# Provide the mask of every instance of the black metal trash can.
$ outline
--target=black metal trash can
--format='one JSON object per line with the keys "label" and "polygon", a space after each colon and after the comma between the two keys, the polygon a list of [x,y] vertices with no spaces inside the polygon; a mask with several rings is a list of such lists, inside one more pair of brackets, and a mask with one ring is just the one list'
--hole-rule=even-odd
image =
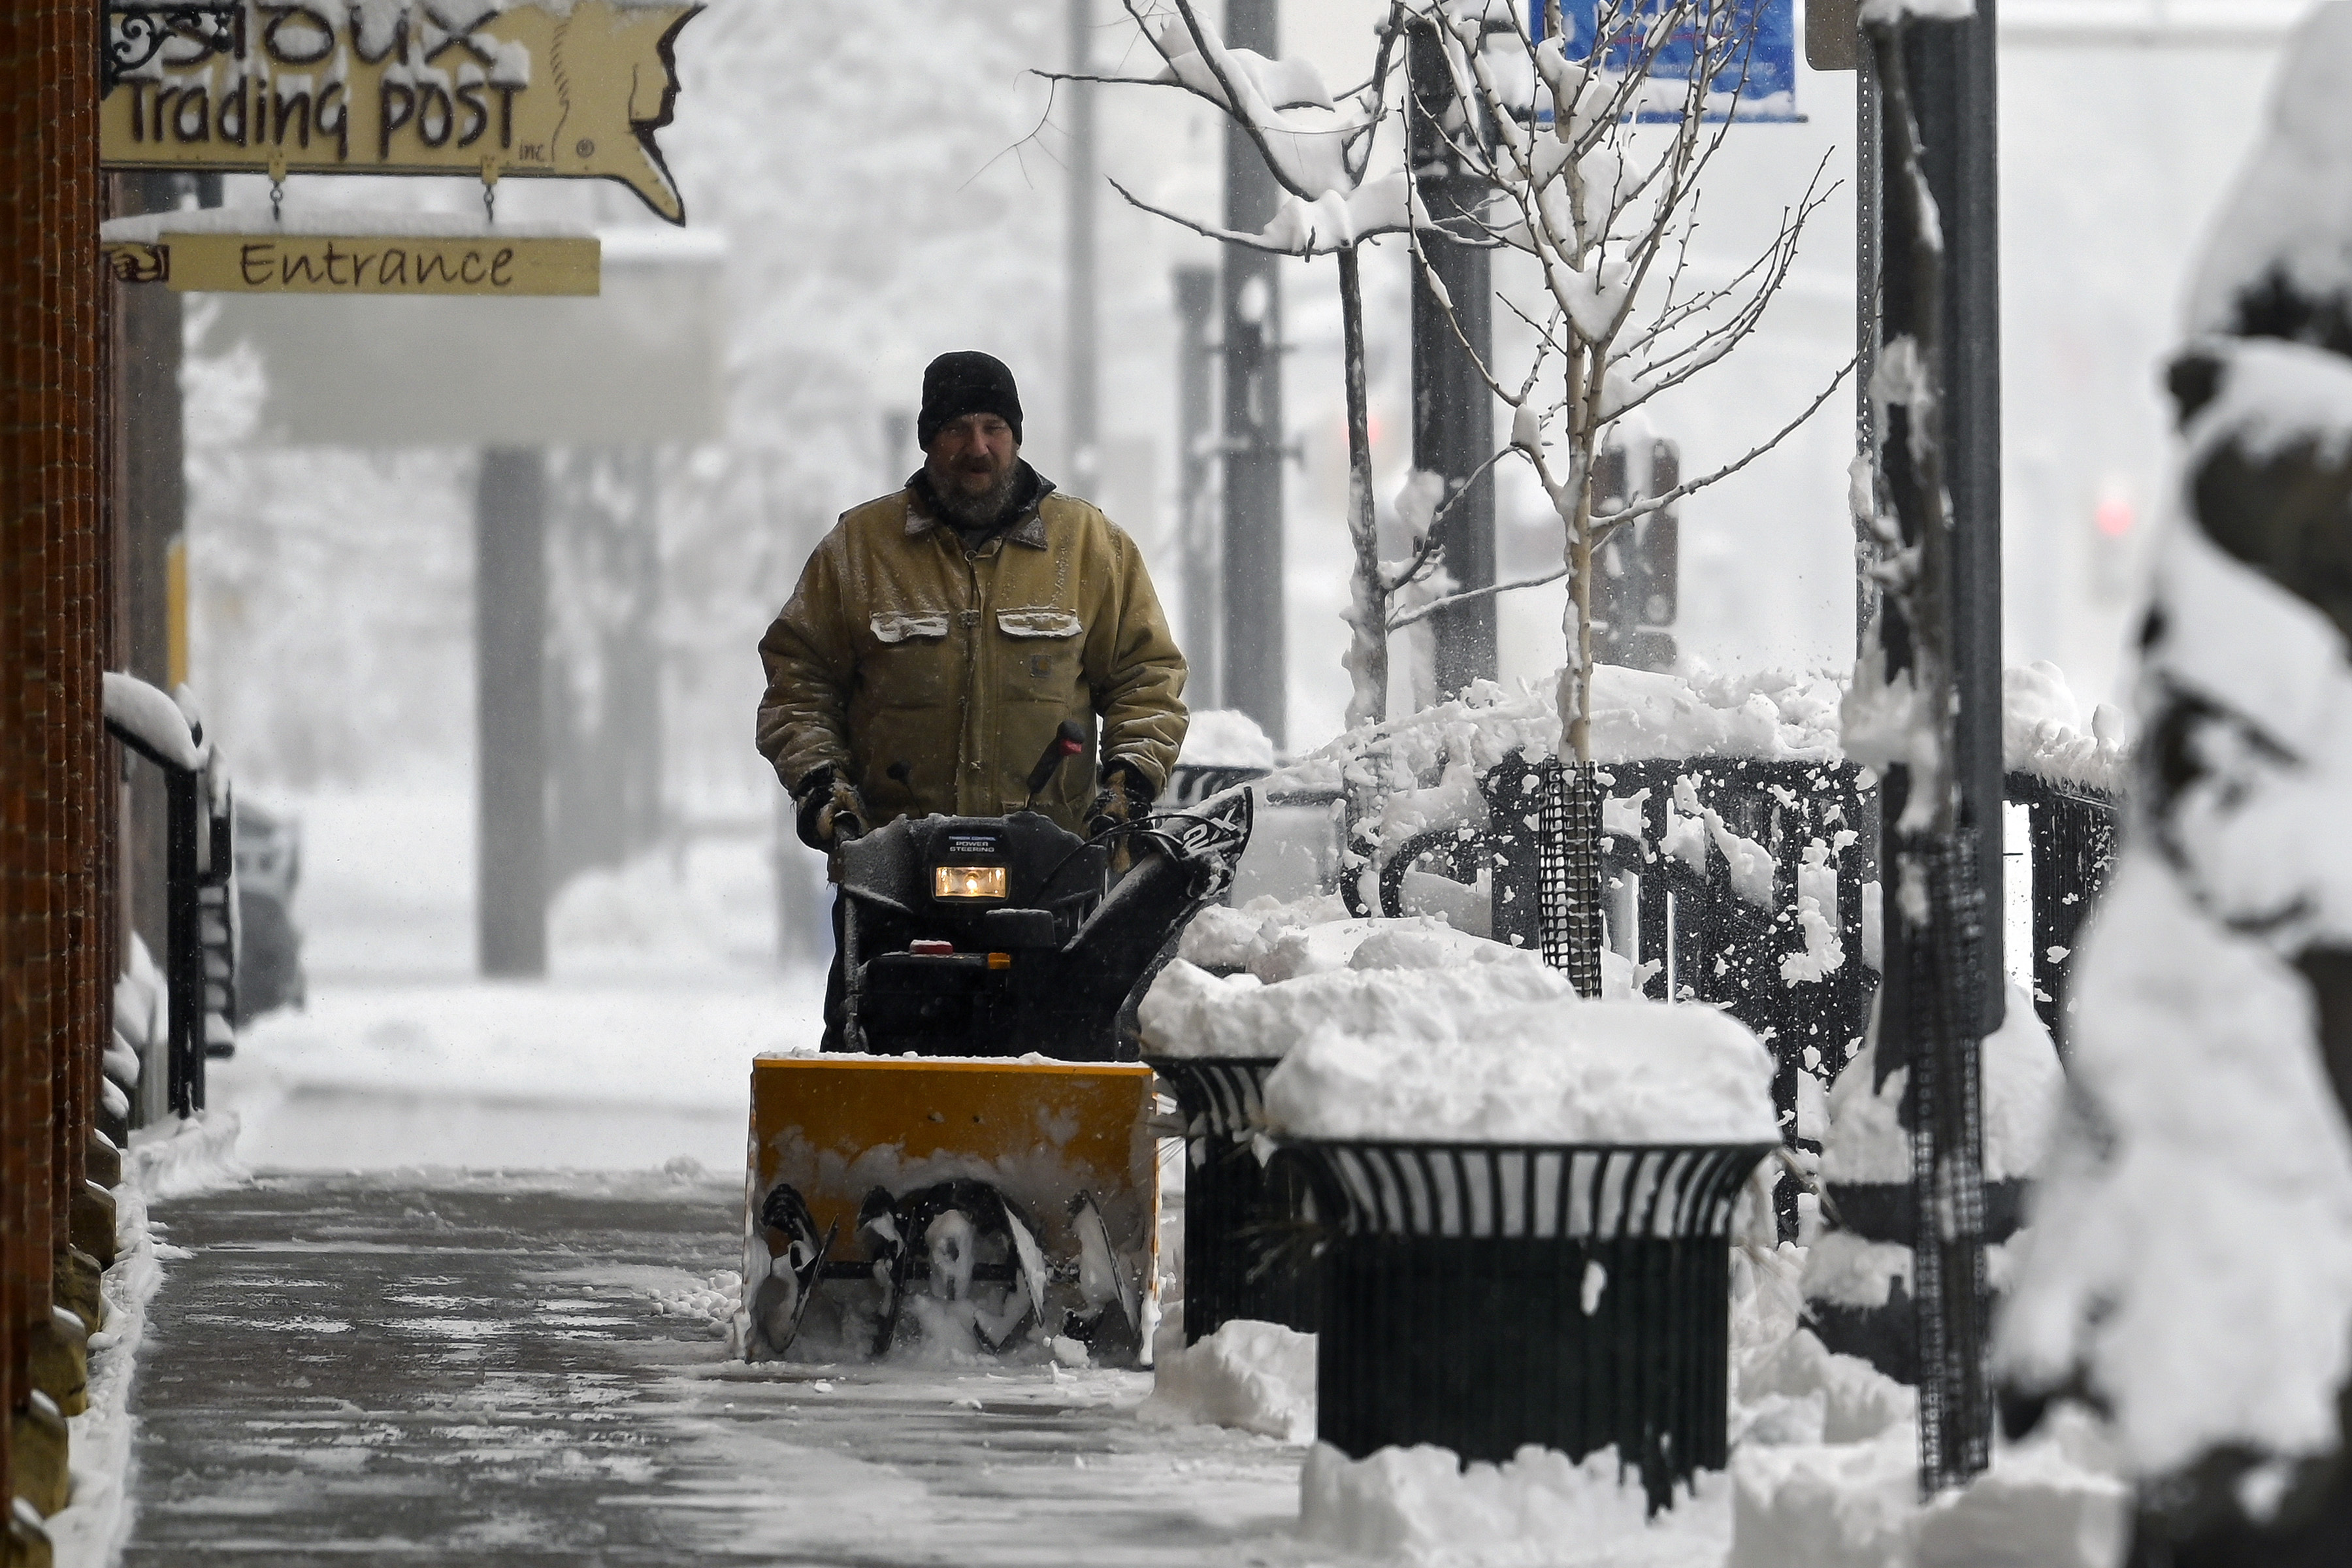
{"label": "black metal trash can", "polygon": [[1289,1142],[1273,1164],[1299,1173],[1331,1224],[1321,1257],[1322,1313],[1318,1354],[1318,1438],[1360,1459],[1389,1445],[1439,1444],[1468,1460],[1504,1461],[1529,1443],[1580,1458],[1614,1443],[1622,1462],[1639,1467],[1652,1512],[1671,1505],[1675,1485],[1726,1463],[1730,1225],[1739,1188],[1770,1145],[1505,1145],[1363,1142]]}
{"label": "black metal trash can", "polygon": [[1318,1275],[1310,1257],[1315,1216],[1303,1173],[1292,1168],[1269,1169],[1251,1145],[1263,1083],[1280,1058],[1175,1058],[1147,1057],[1146,1061],[1175,1091],[1186,1131],[1188,1170],[1184,1206],[1184,1336],[1189,1346],[1234,1319],[1272,1321],[1308,1333],[1318,1328]]}

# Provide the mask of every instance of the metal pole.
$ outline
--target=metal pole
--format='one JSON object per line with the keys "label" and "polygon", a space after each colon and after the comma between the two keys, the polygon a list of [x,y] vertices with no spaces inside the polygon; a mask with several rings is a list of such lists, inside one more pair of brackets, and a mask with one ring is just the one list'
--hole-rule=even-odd
{"label": "metal pole", "polygon": [[[1496,581],[1495,494],[1491,473],[1472,478],[1494,451],[1493,397],[1472,356],[1492,363],[1492,286],[1489,251],[1427,232],[1423,248],[1453,305],[1449,314],[1417,267],[1412,283],[1412,448],[1414,468],[1444,476],[1446,500],[1454,502],[1444,524],[1444,564],[1460,590],[1488,587]],[[1450,152],[1443,125],[1426,109],[1454,103],[1443,54],[1426,26],[1420,26],[1408,36],[1408,144],[1417,184],[1433,217],[1466,234],[1486,189]],[[1496,603],[1491,595],[1446,609],[1432,617],[1437,688],[1447,694],[1497,673]]]}
{"label": "metal pole", "polygon": [[[1095,87],[1080,80],[1065,84],[1071,94],[1067,207],[1067,461],[1070,489],[1080,497],[1097,497],[1099,489],[1097,272],[1096,248],[1097,176]],[[1090,70],[1094,0],[1068,0],[1069,70],[1079,74]]]}
{"label": "metal pole", "polygon": [[163,771],[168,806],[166,981],[168,1053],[172,1110],[184,1118],[205,1109],[205,975],[200,928],[201,910],[198,856],[200,780],[196,773],[174,768]]}
{"label": "metal pole", "polygon": [[[1280,298],[1276,257],[1230,245],[1224,250],[1221,293],[1224,371],[1223,393],[1224,472],[1223,701],[1254,718],[1279,748],[1286,739],[1286,650],[1283,567],[1283,437]],[[1226,226],[1240,232],[1256,232],[1275,216],[1278,189],[1245,132],[1229,123],[1225,132]],[[1276,0],[1226,0],[1225,43],[1272,56],[1277,51]]]}
{"label": "metal pole", "polygon": [[[1857,457],[1865,464],[1872,462],[1875,443],[1872,383],[1877,363],[1883,213],[1883,143],[1880,132],[1880,89],[1872,51],[1858,50],[1856,83],[1856,402],[1855,426]],[[1856,557],[1855,620],[1857,650],[1864,645],[1878,605],[1879,590],[1875,571],[1881,551],[1869,523],[1858,517],[1854,520]]]}
{"label": "metal pole", "polygon": [[[1881,344],[1914,339],[1931,376],[1926,397],[1889,398],[1878,469],[1885,500],[1902,527],[1910,575],[1875,617],[1875,638],[1889,676],[1910,674],[1935,715],[1949,712],[1948,770],[1890,766],[1883,781],[1885,973],[1880,1005],[1877,1069],[1910,1069],[1905,1120],[1911,1135],[1923,1494],[1960,1484],[1990,1463],[1992,1404],[1987,1362],[1980,1044],[2002,1016],[1999,362],[1995,28],[1993,0],[1983,0],[1968,21],[1895,24],[1880,120],[1889,178],[1883,181]],[[1918,170],[1934,214],[1913,213],[1914,186],[1899,163],[1906,104],[1919,135]],[[1930,789],[1914,823],[1903,822],[1914,789]],[[1933,419],[1930,443],[1911,440],[1912,420]]]}
{"label": "metal pole", "polygon": [[478,488],[476,606],[478,689],[478,942],[480,973],[491,976],[543,976],[547,972],[548,818],[545,707],[546,634],[545,473],[542,455],[536,450],[494,449],[484,452]]}
{"label": "metal pole", "polygon": [[1222,706],[1218,639],[1217,531],[1211,503],[1214,489],[1213,351],[1217,302],[1217,273],[1209,267],[1185,266],[1175,268],[1173,281],[1179,322],[1180,541],[1186,654],[1190,668],[1186,697],[1197,709]]}
{"label": "metal pole", "polygon": [[1978,0],[1977,18],[1964,23],[1915,26],[1911,37],[1913,82],[1926,149],[1926,173],[1943,216],[1947,247],[1944,316],[1947,472],[1953,505],[1953,653],[1956,690],[1956,774],[1961,795],[1960,821],[1978,834],[1978,874],[1988,912],[1982,963],[1986,1034],[2000,1026],[2005,995],[2000,911],[2002,870],[2000,373],[1995,0]]}

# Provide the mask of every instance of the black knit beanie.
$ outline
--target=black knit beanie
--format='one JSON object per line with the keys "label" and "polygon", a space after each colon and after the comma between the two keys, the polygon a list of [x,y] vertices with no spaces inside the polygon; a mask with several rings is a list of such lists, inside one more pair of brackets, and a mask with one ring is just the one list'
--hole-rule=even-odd
{"label": "black knit beanie", "polygon": [[1023,414],[1013,373],[1002,361],[978,351],[960,351],[939,356],[925,369],[921,406],[917,424],[918,443],[926,452],[945,425],[970,414],[989,413],[1003,418],[1011,428],[1016,442],[1022,439]]}

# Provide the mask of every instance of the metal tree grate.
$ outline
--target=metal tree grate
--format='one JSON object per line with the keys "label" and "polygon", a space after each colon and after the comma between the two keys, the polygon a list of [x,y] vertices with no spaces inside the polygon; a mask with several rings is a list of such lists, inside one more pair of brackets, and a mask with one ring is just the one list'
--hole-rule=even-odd
{"label": "metal tree grate", "polygon": [[1539,848],[1542,955],[1549,965],[1566,972],[1580,995],[1595,998],[1601,994],[1601,794],[1592,763],[1570,763],[1555,757],[1544,763],[1544,786]]}
{"label": "metal tree grate", "polygon": [[1927,1495],[1964,1484],[1989,1466],[1992,1414],[1987,1352],[1987,1284],[1983,1247],[1985,1218],[1979,1074],[1984,990],[1981,964],[1985,895],[1976,878],[1976,831],[1964,827],[1944,837],[1914,838],[1899,851],[1900,878],[1924,877],[1929,910],[1926,929],[1912,928],[1903,960],[1915,1013],[1926,1028],[1909,1051],[1913,1107],[1914,1293],[1917,1329],[1922,1490]]}

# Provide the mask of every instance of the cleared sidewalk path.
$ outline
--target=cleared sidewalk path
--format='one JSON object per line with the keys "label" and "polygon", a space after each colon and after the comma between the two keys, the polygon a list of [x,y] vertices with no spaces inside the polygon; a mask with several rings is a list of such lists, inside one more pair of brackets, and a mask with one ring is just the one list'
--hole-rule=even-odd
{"label": "cleared sidewalk path", "polygon": [[131,1568],[201,1563],[677,1564],[698,1560],[825,1566],[1294,1563],[1311,1561],[1289,1538],[1301,1452],[1219,1430],[1147,1427],[1130,1413],[1149,1384],[1137,1373],[745,1367],[727,1361],[709,1321],[655,1315],[653,1301],[740,1264],[740,1189],[581,1177],[561,1191],[521,1180],[441,1177],[285,1178],[156,1207],[163,1239],[184,1248],[153,1300],[131,1407],[138,1418]]}

